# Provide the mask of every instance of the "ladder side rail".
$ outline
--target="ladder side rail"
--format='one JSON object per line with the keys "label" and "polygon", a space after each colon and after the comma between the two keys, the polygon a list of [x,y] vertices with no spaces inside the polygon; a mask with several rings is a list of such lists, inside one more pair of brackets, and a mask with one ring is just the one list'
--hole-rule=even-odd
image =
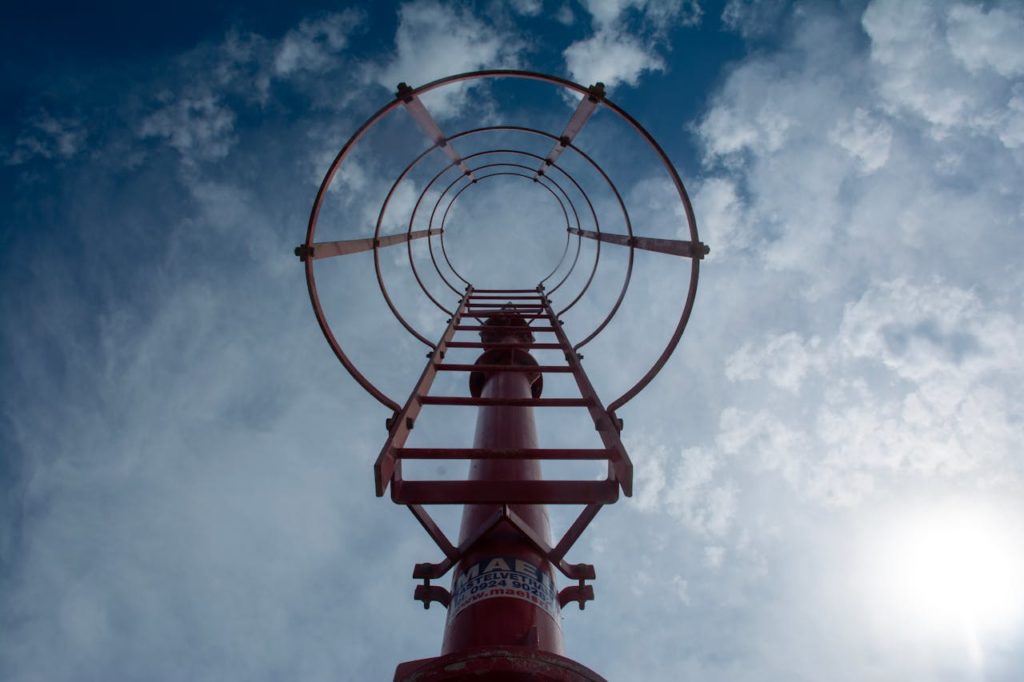
{"label": "ladder side rail", "polygon": [[[618,423],[606,410],[600,400],[581,363],[580,356],[573,348],[560,323],[554,323],[555,334],[560,346],[564,350],[567,362],[583,397],[589,400],[588,410],[593,420],[598,434],[606,448],[612,451],[611,465],[626,497],[632,495],[632,464],[618,434]],[[558,319],[548,302],[544,304],[553,321]]]}
{"label": "ladder side rail", "polygon": [[404,406],[389,421],[389,435],[374,465],[374,473],[376,493],[378,497],[383,495],[396,470],[397,460],[394,455],[393,448],[403,446],[422,407],[419,397],[429,391],[437,372],[437,365],[444,355],[455,333],[455,329],[465,311],[468,296],[472,293],[472,287],[468,287],[455,313],[450,319],[447,327],[438,343],[428,357],[428,361],[419,380],[413,389]]}

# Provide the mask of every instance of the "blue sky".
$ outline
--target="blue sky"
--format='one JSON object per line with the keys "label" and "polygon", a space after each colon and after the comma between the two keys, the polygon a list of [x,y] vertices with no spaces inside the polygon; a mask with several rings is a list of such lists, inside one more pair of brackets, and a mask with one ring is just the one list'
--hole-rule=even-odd
{"label": "blue sky", "polygon": [[[4,382],[0,426],[0,677],[13,680],[188,679],[389,679],[396,663],[437,653],[444,615],[412,602],[411,567],[438,554],[407,511],[374,497],[370,472],[388,416],[339,366],[317,330],[295,256],[322,173],[351,132],[404,81],[414,84],[478,68],[524,68],[608,86],[609,96],[648,127],[679,167],[711,254],[703,265],[696,309],[680,348],[659,378],[621,412],[637,475],[636,494],[603,511],[569,558],[597,565],[596,602],[563,614],[568,653],[612,680],[1018,680],[1024,675],[1024,468],[1020,452],[1024,407],[1024,279],[1019,266],[1024,244],[1024,13],[1018,3],[876,1],[825,3],[652,0],[414,2],[396,4],[297,3],[260,8],[213,2],[164,10],[114,4],[101,9],[4,8],[0,132],[0,365]],[[353,357],[391,395],[403,398],[421,368],[423,349],[384,314],[369,258],[352,257],[322,268],[330,318]],[[588,371],[606,401],[622,391],[661,351],[686,280],[677,264],[645,254],[620,316],[585,354]],[[520,186],[493,181],[455,213],[451,248],[481,275],[510,276],[507,253],[536,261],[554,209]],[[325,209],[325,238],[366,236],[394,171],[423,143],[410,122],[396,115],[353,161]],[[677,237],[683,221],[652,159],[622,144],[628,132],[603,111],[582,132],[578,144],[613,172],[640,233]],[[447,130],[506,112],[559,132],[572,107],[543,89],[493,87],[465,91],[430,104]],[[403,252],[382,259],[398,305],[431,336],[444,324],[413,290]],[[503,242],[499,256],[458,237],[485,218],[522,228],[533,239]],[[587,446],[586,419],[562,428],[541,418],[542,443]],[[440,443],[470,437],[471,411],[416,434]],[[572,312],[565,327],[578,339],[609,299],[599,292]],[[394,229],[426,178],[416,175],[396,202]],[[600,275],[615,283],[625,263],[609,253]]]}

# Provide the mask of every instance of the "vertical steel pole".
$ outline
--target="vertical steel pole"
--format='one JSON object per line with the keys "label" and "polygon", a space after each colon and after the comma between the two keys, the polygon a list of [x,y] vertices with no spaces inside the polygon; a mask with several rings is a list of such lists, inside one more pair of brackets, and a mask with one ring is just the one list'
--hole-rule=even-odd
{"label": "vertical steel pole", "polygon": [[[444,635],[443,655],[483,646],[506,645],[560,654],[564,652],[553,566],[519,533],[503,521],[487,531],[457,565],[452,582],[452,598]],[[528,368],[538,363],[526,350],[487,348],[486,344],[530,343],[533,339],[525,320],[517,313],[489,317],[481,334],[485,349],[476,364],[509,364],[524,367],[524,371],[474,372],[469,380],[473,396],[496,399],[538,398],[542,389],[541,374]],[[478,408],[474,447],[493,449],[533,449],[538,447],[532,406],[485,405]],[[472,462],[469,479],[498,487],[509,481],[542,479],[539,461],[518,459],[485,459]],[[474,504],[464,507],[460,543],[467,541],[501,510],[497,505]],[[509,504],[510,509],[531,526],[534,532],[550,544],[552,538],[545,505]]]}

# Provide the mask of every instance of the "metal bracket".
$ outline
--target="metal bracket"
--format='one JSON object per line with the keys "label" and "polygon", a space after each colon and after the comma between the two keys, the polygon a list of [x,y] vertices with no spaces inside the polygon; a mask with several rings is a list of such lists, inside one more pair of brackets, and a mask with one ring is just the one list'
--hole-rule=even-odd
{"label": "metal bracket", "polygon": [[451,600],[451,594],[446,588],[430,584],[430,578],[424,578],[423,584],[415,586],[414,595],[414,600],[423,602],[424,609],[429,609],[431,603],[434,602],[440,603],[443,607],[448,608]]}
{"label": "metal bracket", "polygon": [[[397,413],[391,417],[386,418],[385,423],[386,429],[390,432],[393,428],[396,422]],[[411,417],[406,417],[406,427],[410,430],[414,428],[415,419]]]}
{"label": "metal bracket", "polygon": [[585,602],[594,600],[594,590],[591,585],[587,585],[584,579],[579,579],[578,585],[568,586],[559,591],[558,596],[559,608],[563,608],[569,603],[574,601],[577,602],[580,610],[585,610]]}

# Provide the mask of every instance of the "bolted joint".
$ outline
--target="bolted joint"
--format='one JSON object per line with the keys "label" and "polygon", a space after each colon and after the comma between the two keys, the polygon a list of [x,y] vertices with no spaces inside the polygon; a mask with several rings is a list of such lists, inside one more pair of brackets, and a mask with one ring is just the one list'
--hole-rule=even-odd
{"label": "bolted joint", "polygon": [[701,260],[710,253],[710,247],[706,244],[702,242],[697,242],[691,249],[693,255],[696,259]]}
{"label": "bolted joint", "polygon": [[406,103],[412,102],[414,98],[414,89],[404,82],[400,82],[397,87],[396,94],[396,98],[401,100]]}
{"label": "bolted joint", "polygon": [[606,98],[606,93],[605,86],[602,82],[598,82],[588,87],[588,96],[591,102],[599,102]]}
{"label": "bolted joint", "polygon": [[301,244],[294,248],[294,254],[304,263],[314,255],[314,247],[306,244]]}
{"label": "bolted joint", "polygon": [[[391,417],[386,418],[385,423],[387,429],[390,433],[392,431],[397,423],[398,414],[396,414]],[[411,431],[414,427],[415,420],[411,417],[407,416],[405,422],[406,428]]]}

